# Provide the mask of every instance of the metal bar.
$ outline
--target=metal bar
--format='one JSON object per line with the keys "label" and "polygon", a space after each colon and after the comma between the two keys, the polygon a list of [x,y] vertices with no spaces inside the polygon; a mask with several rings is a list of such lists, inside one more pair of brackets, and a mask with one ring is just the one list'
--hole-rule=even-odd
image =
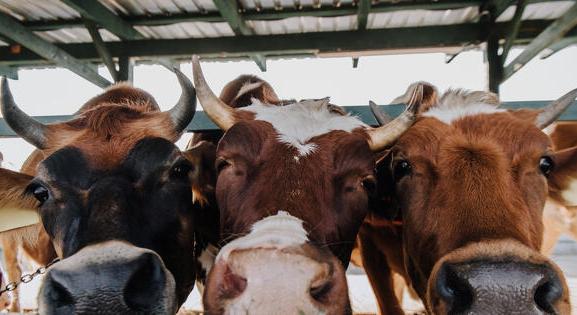
{"label": "metal bar", "polygon": [[533,40],[524,50],[524,51],[505,67],[504,72],[503,81],[506,80],[519,70],[538,54],[561,38],[574,27],[577,25],[577,2],[571,7],[559,18],[550,25]]}
{"label": "metal bar", "polygon": [[499,39],[495,36],[491,36],[487,42],[486,49],[486,53],[488,73],[488,90],[494,93],[499,94],[499,88],[502,81],[503,69],[503,65],[501,57],[498,53],[499,45]]}
{"label": "metal bar", "polygon": [[[217,128],[210,120],[203,111],[198,111],[193,120],[186,129],[186,132],[199,132],[213,130],[217,130]],[[368,106],[345,106],[344,108],[350,113],[358,117],[364,122],[373,126],[378,125]],[[546,105],[551,101],[521,101],[519,102],[505,102],[499,107],[513,110],[525,108],[528,109],[537,109]],[[382,105],[378,107],[388,115],[392,117],[396,117],[404,110],[405,106],[400,104],[393,105]],[[561,121],[570,121],[577,120],[577,102],[574,102],[559,119]],[[36,116],[34,118],[43,123],[55,123],[68,120],[73,117],[61,115],[59,116]],[[15,133],[10,129],[3,119],[0,119],[0,138],[6,138],[17,137]]]}
{"label": "metal bar", "polygon": [[93,21],[89,19],[85,19],[85,24],[88,31],[91,37],[96,50],[101,58],[104,64],[107,68],[112,77],[115,82],[118,82],[118,72],[112,57],[109,52],[102,38],[96,25]]}
{"label": "metal bar", "polygon": [[0,34],[10,38],[38,55],[72,71],[77,74],[100,87],[106,87],[112,84],[108,80],[99,75],[97,71],[88,64],[75,58],[65,51],[28,30],[10,16],[0,12]]}
{"label": "metal bar", "polygon": [[352,58],[353,68],[357,68],[358,66],[359,61],[359,57],[354,57]]}
{"label": "metal bar", "polygon": [[257,65],[262,72],[266,72],[267,70],[266,56],[265,56],[261,54],[258,54],[251,56],[251,58]]}
{"label": "metal bar", "polygon": [[527,1],[525,0],[518,0],[517,3],[516,8],[513,19],[512,18],[510,32],[506,39],[506,41],[503,47],[501,54],[501,60],[503,63],[506,62],[507,57],[510,50],[511,49],[520,29],[522,17]]}
{"label": "metal bar", "polygon": [[235,34],[240,35],[249,36],[254,34],[254,30],[247,25],[241,15],[240,16],[237,0],[212,0],[220,13],[224,19],[230,26]]}
{"label": "metal bar", "polygon": [[546,59],[565,48],[569,47],[569,46],[577,44],[577,36],[573,37],[571,37],[562,39],[552,45],[544,50],[542,56],[541,54],[540,59]]}
{"label": "metal bar", "polygon": [[481,7],[485,10],[489,10],[491,12],[492,16],[495,20],[510,6],[513,4],[514,0],[490,0],[483,6]]}
{"label": "metal bar", "polygon": [[133,74],[134,62],[131,58],[124,56],[120,56],[118,62],[119,66],[118,77],[118,81],[122,81],[133,82]]}
{"label": "metal bar", "polygon": [[[482,26],[476,23],[466,24],[366,30],[362,32],[356,31],[347,31],[255,36],[189,39],[144,40],[117,42],[107,42],[107,47],[113,57],[125,56],[138,57],[142,60],[149,60],[154,57],[174,57],[181,56],[189,60],[191,54],[198,54],[207,58],[245,58],[254,54],[263,54],[267,56],[328,53],[350,53],[350,56],[356,56],[365,51],[370,53],[410,49],[418,49],[450,47],[461,47],[469,43],[479,43],[486,40]],[[7,47],[0,47],[0,64],[29,66],[47,63],[44,59],[26,49],[16,54]],[[525,44],[535,37],[550,24],[551,20],[532,20],[523,22],[515,44]],[[92,44],[87,43],[57,45],[78,59],[98,61],[99,57]],[[502,39],[508,31],[508,23],[496,23],[494,27],[495,36]],[[566,36],[577,36],[577,30],[571,30]]]}
{"label": "metal bar", "polygon": [[368,17],[369,11],[371,7],[371,0],[360,0],[357,5],[358,5],[357,18],[357,29],[360,30],[365,30],[367,27]]}
{"label": "metal bar", "polygon": [[14,67],[5,66],[1,66],[0,64],[0,76],[5,76],[10,79],[17,80],[18,78],[18,69]]}

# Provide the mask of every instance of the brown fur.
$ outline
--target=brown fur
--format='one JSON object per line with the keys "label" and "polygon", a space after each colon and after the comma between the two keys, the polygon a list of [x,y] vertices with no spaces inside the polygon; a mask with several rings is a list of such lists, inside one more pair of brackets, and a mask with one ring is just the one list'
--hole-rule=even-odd
{"label": "brown fur", "polygon": [[[518,259],[533,262],[545,262],[562,275],[556,266],[538,253],[541,245],[543,232],[542,213],[548,190],[555,176],[564,169],[562,161],[575,161],[573,156],[568,157],[563,152],[552,154],[551,140],[534,125],[537,111],[521,110],[486,115],[468,116],[454,121],[452,125],[447,125],[434,118],[422,117],[402,136],[391,150],[387,161],[392,172],[399,160],[408,160],[412,167],[411,174],[403,177],[394,183],[397,193],[395,199],[402,211],[403,241],[403,251],[380,248],[380,253],[373,252],[363,258],[363,265],[387,262],[383,270],[367,271],[372,284],[379,278],[390,279],[388,270],[399,264],[389,260],[394,256],[403,255],[405,275],[422,299],[428,301],[428,311],[432,313],[440,312],[432,301],[430,284],[440,263],[463,248],[482,248],[487,240],[494,240],[491,246],[494,255],[498,260],[510,247],[521,248],[514,253]],[[496,105],[494,96],[460,91],[442,98],[435,104],[451,103],[456,106],[466,106],[479,101]],[[382,245],[393,235],[380,227],[379,233],[385,233],[382,240],[375,240],[378,236],[369,222],[369,229],[362,229],[359,237],[360,247]],[[548,180],[540,172],[538,167],[539,159],[544,155],[550,155],[558,166]],[[390,314],[401,314],[398,303],[391,301],[381,305],[381,311]],[[564,315],[568,308],[568,296],[565,290],[564,297],[556,305]],[[483,256],[483,250],[472,249],[466,253],[467,260]],[[376,294],[382,297],[392,291],[392,286],[387,279],[388,285],[377,290]],[[540,257],[535,260],[528,257]]]}
{"label": "brown fur", "polygon": [[[172,123],[167,114],[159,111],[159,107],[155,99],[148,93],[124,83],[110,87],[103,93],[87,101],[75,115],[74,119],[67,122],[50,125],[49,129],[47,149],[41,151],[36,149],[28,158],[21,169],[24,174],[35,175],[37,165],[46,157],[52,153],[66,146],[74,146],[80,149],[89,159],[93,167],[103,169],[111,169],[120,162],[134,144],[145,137],[160,137],[175,142],[180,135],[175,133]],[[2,238],[7,268],[8,278],[12,281],[20,278],[21,272],[17,259],[18,248],[22,247],[27,256],[40,265],[45,265],[56,258],[56,253],[49,237],[41,226],[38,225],[32,228],[17,229],[4,234]],[[19,311],[18,291],[15,291],[14,297],[10,311]],[[33,200],[33,197],[25,197],[22,202]]]}

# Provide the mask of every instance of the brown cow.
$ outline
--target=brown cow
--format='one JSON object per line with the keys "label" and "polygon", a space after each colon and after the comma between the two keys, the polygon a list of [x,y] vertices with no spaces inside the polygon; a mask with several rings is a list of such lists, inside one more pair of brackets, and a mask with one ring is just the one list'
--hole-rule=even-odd
{"label": "brown cow", "polygon": [[[363,257],[365,266],[371,260],[380,262],[385,270],[394,270],[403,274],[425,303],[428,312],[435,314],[462,313],[489,314],[570,314],[569,293],[563,274],[555,264],[539,252],[543,236],[542,211],[552,180],[566,168],[568,163],[575,163],[573,156],[575,148],[553,152],[551,139],[540,130],[555,120],[577,95],[577,90],[572,91],[544,109],[510,111],[497,108],[499,102],[495,95],[484,92],[449,91],[438,99],[434,87],[423,85],[424,90],[431,90],[429,103],[433,104],[396,143],[387,154],[383,168],[386,187],[393,187],[394,194],[389,194],[384,198],[391,202],[386,209],[398,209],[402,224],[401,233],[384,233],[397,236],[392,241],[402,245],[402,249],[385,250],[386,258]],[[403,314],[397,304],[383,309],[390,314]],[[382,280],[381,290],[391,292],[390,281]],[[382,221],[382,216],[373,222],[373,228]],[[369,277],[374,277],[373,271],[368,270]],[[364,246],[361,232],[361,248]]]}
{"label": "brown cow", "polygon": [[414,117],[413,107],[387,125],[380,128],[370,128],[355,117],[348,116],[339,108],[328,103],[328,99],[303,101],[283,106],[275,106],[255,99],[251,106],[235,110],[215,96],[206,83],[197,57],[193,62],[195,83],[200,101],[206,113],[225,133],[218,145],[216,197],[220,212],[221,238],[226,245],[221,249],[209,275],[204,295],[204,307],[210,314],[233,313],[267,314],[278,313],[311,313],[344,314],[351,313],[344,270],[347,265],[357,231],[367,211],[368,194],[374,181],[373,175],[374,161],[373,152],[384,149],[409,127]]}
{"label": "brown cow", "polygon": [[39,309],[42,314],[103,313],[173,313],[184,301],[194,286],[193,230],[194,226],[190,178],[191,165],[174,144],[195,114],[195,91],[191,83],[183,74],[176,70],[182,93],[178,103],[169,111],[161,112],[154,98],[145,92],[127,85],[117,85],[86,103],[71,121],[49,125],[44,125],[30,118],[17,107],[8,88],[7,80],[3,79],[1,101],[3,115],[7,122],[19,135],[43,152],[34,177],[21,173],[16,173],[18,177],[8,185],[0,186],[0,192],[11,202],[26,209],[29,196],[34,196],[43,225],[60,257],[64,259],[49,269],[39,293]]}

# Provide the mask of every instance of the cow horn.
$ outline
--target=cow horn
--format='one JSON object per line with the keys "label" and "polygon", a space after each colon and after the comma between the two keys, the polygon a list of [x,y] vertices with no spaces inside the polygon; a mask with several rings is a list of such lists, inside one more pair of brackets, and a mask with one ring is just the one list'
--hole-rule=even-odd
{"label": "cow horn", "polygon": [[377,104],[372,101],[369,101],[369,106],[372,113],[379,125],[380,126],[381,126],[385,125],[393,120],[389,115],[384,112],[379,110]]}
{"label": "cow horn", "polygon": [[215,95],[206,82],[200,65],[198,56],[193,56],[192,60],[194,81],[197,90],[198,98],[207,116],[218,126],[225,131],[229,129],[235,123],[234,110]]}
{"label": "cow horn", "polygon": [[174,71],[177,76],[181,90],[181,94],[178,101],[168,112],[177,132],[178,133],[182,132],[188,125],[195,115],[196,109],[196,91],[190,80],[178,69],[174,67]]}
{"label": "cow horn", "polygon": [[32,118],[22,111],[15,103],[6,77],[2,77],[1,97],[0,98],[2,114],[6,122],[14,131],[18,135],[28,142],[32,144],[39,149],[46,149],[47,139],[48,127],[45,125]]}
{"label": "cow horn", "polygon": [[385,125],[375,128],[368,129],[367,132],[370,138],[369,141],[369,145],[372,151],[377,152],[382,150],[389,146],[409,128],[410,128],[416,118],[423,96],[424,88],[420,85],[414,89],[404,112],[394,119]]}
{"label": "cow horn", "polygon": [[543,129],[545,128],[557,119],[573,102],[577,97],[577,89],[574,89],[548,105],[542,109],[535,122],[538,128]]}

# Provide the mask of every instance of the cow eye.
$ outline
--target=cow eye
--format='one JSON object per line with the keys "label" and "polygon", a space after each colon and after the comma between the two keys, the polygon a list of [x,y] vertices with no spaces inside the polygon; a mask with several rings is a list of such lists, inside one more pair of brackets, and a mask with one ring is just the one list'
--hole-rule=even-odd
{"label": "cow eye", "polygon": [[187,174],[191,171],[192,167],[188,162],[181,162],[174,165],[171,170],[171,176],[176,177],[184,177],[189,175]]}
{"label": "cow eye", "polygon": [[376,185],[376,179],[374,178],[375,177],[371,175],[362,179],[361,183],[363,187],[367,192],[371,193],[375,191]]}
{"label": "cow eye", "polygon": [[539,168],[542,173],[546,176],[550,174],[554,167],[554,163],[551,157],[547,156],[544,156],[540,158],[539,164]]}
{"label": "cow eye", "polygon": [[38,201],[42,204],[48,200],[50,196],[48,189],[41,185],[37,184],[35,184],[29,188],[29,190]]}
{"label": "cow eye", "polygon": [[217,158],[215,164],[215,168],[216,166],[217,173],[219,173],[226,167],[230,165],[230,162],[224,158]]}
{"label": "cow eye", "polygon": [[405,176],[410,174],[412,170],[412,167],[410,163],[406,160],[399,160],[394,166],[393,171],[393,175],[395,180],[398,180]]}

